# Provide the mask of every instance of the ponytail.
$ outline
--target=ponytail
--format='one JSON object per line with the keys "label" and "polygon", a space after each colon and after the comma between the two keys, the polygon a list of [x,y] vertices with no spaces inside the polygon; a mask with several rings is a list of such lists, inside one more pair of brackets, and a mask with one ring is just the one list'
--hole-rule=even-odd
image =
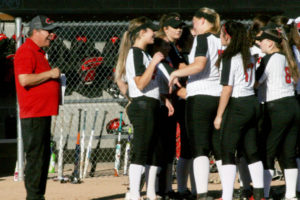
{"label": "ponytail", "polygon": [[121,79],[125,74],[125,69],[126,61],[129,50],[132,45],[129,32],[127,30],[123,35],[119,49],[119,55],[116,68],[114,81],[116,82]]}
{"label": "ponytail", "polygon": [[289,70],[294,81],[297,82],[298,82],[299,76],[299,72],[297,64],[293,55],[293,53],[291,47],[290,47],[288,38],[285,31],[283,27],[278,28],[279,33],[280,32],[283,39],[282,40],[282,44],[281,42],[283,52],[285,55],[287,59],[288,63]]}

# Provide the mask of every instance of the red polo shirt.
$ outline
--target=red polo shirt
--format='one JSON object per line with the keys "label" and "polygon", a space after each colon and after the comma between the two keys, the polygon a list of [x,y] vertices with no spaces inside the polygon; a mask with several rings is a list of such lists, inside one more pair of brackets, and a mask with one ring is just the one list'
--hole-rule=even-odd
{"label": "red polo shirt", "polygon": [[27,38],[25,42],[17,51],[15,56],[14,65],[15,78],[17,94],[20,110],[20,118],[44,117],[45,116],[58,115],[59,98],[59,94],[60,90],[58,80],[49,80],[45,82],[35,86],[26,87],[22,87],[19,82],[18,76],[21,74],[38,74],[50,70],[51,68],[45,56],[45,52],[32,41],[31,39]]}

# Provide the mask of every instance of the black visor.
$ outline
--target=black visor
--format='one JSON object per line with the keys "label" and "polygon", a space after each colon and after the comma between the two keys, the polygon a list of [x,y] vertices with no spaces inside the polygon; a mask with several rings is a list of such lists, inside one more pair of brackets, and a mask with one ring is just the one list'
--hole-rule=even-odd
{"label": "black visor", "polygon": [[269,34],[265,32],[263,32],[261,36],[255,37],[256,40],[262,41],[264,39],[268,39],[274,41],[278,43],[281,43],[282,39]]}
{"label": "black visor", "polygon": [[137,33],[141,30],[148,28],[153,29],[151,30],[155,31],[159,30],[159,26],[158,26],[154,24],[150,21],[147,22],[141,25],[134,29],[131,33],[131,35],[135,35]]}
{"label": "black visor", "polygon": [[171,18],[165,21],[163,25],[164,27],[171,26],[173,28],[182,28],[183,24],[184,25],[186,24],[178,17],[173,17],[175,18]]}
{"label": "black visor", "polygon": [[197,11],[194,16],[198,18],[202,18],[203,17],[204,18],[211,23],[214,23],[216,19],[217,18],[213,15],[209,14],[199,11]]}

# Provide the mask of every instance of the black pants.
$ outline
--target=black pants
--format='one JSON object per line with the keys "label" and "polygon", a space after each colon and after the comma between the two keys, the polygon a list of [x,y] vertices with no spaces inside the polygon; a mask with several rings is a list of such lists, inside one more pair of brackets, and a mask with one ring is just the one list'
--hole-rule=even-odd
{"label": "black pants", "polygon": [[188,97],[186,104],[186,125],[188,138],[190,143],[191,153],[193,158],[200,156],[208,156],[212,149],[216,159],[220,159],[220,148],[219,131],[216,130],[213,125],[213,122],[215,118],[218,106],[219,101],[219,97],[210,96],[202,95],[195,95],[197,96]]}
{"label": "black pants", "polygon": [[181,148],[180,157],[187,159],[191,159],[190,143],[189,143],[186,130],[185,121],[185,100],[181,100],[175,99],[172,103],[175,111],[173,116],[168,116],[168,111],[167,107],[163,105],[160,107],[159,122],[159,130],[160,132],[158,137],[159,141],[156,150],[156,157],[160,163],[157,165],[161,166],[163,164],[168,164],[172,163],[175,156],[176,144],[176,134],[177,122],[180,126],[180,132]]}
{"label": "black pants", "polygon": [[157,137],[158,141],[157,140],[157,144],[155,147],[154,165],[159,166],[165,166],[168,164],[173,163],[173,160],[175,156],[176,142],[176,121],[174,115],[169,117],[168,114],[168,110],[166,106],[162,105],[160,106],[159,117],[159,133]]}
{"label": "black pants", "polygon": [[134,136],[132,142],[132,157],[131,164],[148,165],[153,165],[153,159],[154,155],[155,145],[157,145],[158,135],[159,130],[158,125],[159,110],[160,102],[157,100],[152,98],[141,96],[142,97],[133,98],[132,102],[128,109],[128,115],[134,129]]}
{"label": "black pants", "polygon": [[[298,135],[297,150],[297,158],[300,158],[300,127],[299,129]],[[300,94],[297,94],[296,97],[298,102],[299,108],[300,110]]]}
{"label": "black pants", "polygon": [[50,157],[50,137],[51,117],[40,117],[36,118],[31,118],[21,119],[22,134],[23,138],[24,146],[24,150],[26,154],[25,178],[25,186],[27,193],[27,200],[40,200],[44,199],[49,165]]}
{"label": "black pants", "polygon": [[257,124],[259,113],[259,104],[255,96],[247,96],[249,97],[230,98],[229,102],[226,108],[222,122],[221,132],[222,136],[221,144],[222,152],[222,165],[231,164],[235,164],[235,155],[237,150],[242,151],[245,158],[249,164],[256,162],[260,160],[257,144]]}
{"label": "black pants", "polygon": [[192,157],[189,139],[188,139],[186,127],[186,122],[185,118],[186,116],[185,112],[186,106],[186,100],[180,99],[179,99],[174,102],[174,107],[175,111],[174,115],[176,120],[176,122],[178,122],[180,126],[180,157],[186,159],[191,159]]}
{"label": "black pants", "polygon": [[264,165],[265,169],[274,169],[274,160],[277,155],[281,168],[286,169],[297,168],[296,159],[296,148],[300,122],[299,107],[298,103],[295,97],[292,97],[287,97],[272,101],[266,103],[265,112],[265,117],[266,123],[270,128],[268,134],[267,132],[264,154]]}

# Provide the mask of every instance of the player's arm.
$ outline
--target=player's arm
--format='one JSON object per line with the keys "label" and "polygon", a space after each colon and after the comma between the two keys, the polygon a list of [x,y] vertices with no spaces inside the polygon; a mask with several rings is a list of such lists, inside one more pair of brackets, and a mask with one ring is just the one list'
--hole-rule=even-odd
{"label": "player's arm", "polygon": [[121,94],[127,98],[129,98],[127,96],[128,84],[124,81],[121,79],[117,80],[116,82],[121,93]]}
{"label": "player's arm", "polygon": [[232,94],[233,86],[234,68],[234,64],[232,67],[231,63],[231,59],[232,58],[228,59],[223,58],[221,64],[221,71],[220,84],[223,85],[218,107],[217,114],[214,121],[214,126],[217,130],[221,128],[221,126],[223,115],[228,103],[230,98]]}
{"label": "player's arm", "polygon": [[258,86],[262,84],[262,83],[266,81],[268,75],[268,71],[270,67],[269,64],[269,63],[271,56],[269,55],[265,55],[267,56],[263,57],[258,68],[256,70],[255,74],[255,78],[256,82],[255,83],[254,88],[258,88]]}
{"label": "player's arm", "polygon": [[182,61],[179,65],[178,69],[180,69],[184,68],[188,66],[189,65],[183,62]]}
{"label": "player's arm", "polygon": [[182,87],[180,88],[176,91],[176,95],[183,99],[186,99],[187,91],[186,93],[186,88]]}
{"label": "player's arm", "polygon": [[171,75],[172,77],[172,75],[176,77],[184,77],[195,74],[200,72],[205,68],[207,60],[207,58],[203,56],[199,56],[197,57],[196,57],[193,63],[173,72]]}
{"label": "player's arm", "polygon": [[141,76],[136,76],[134,79],[135,82],[137,87],[139,90],[143,90],[149,83],[151,81],[152,77],[153,74],[157,64],[164,58],[163,54],[161,52],[157,52],[153,57],[149,65]]}
{"label": "player's arm", "polygon": [[205,67],[207,62],[208,51],[209,47],[208,46],[207,37],[204,35],[198,35],[196,39],[197,43],[197,44],[194,57],[195,57],[194,62],[187,66],[173,72],[170,77],[170,81],[169,84],[170,86],[174,84],[173,80],[177,77],[184,77],[196,74],[204,70]]}
{"label": "player's arm", "polygon": [[56,79],[60,77],[60,72],[59,68],[52,68],[54,69],[37,74],[22,74],[18,75],[19,82],[21,86],[26,87],[35,86],[40,84],[51,79]]}
{"label": "player's arm", "polygon": [[217,130],[220,129],[223,115],[228,103],[232,93],[232,86],[228,85],[225,86],[224,85],[221,94],[218,108],[216,117],[214,121],[214,125]]}

